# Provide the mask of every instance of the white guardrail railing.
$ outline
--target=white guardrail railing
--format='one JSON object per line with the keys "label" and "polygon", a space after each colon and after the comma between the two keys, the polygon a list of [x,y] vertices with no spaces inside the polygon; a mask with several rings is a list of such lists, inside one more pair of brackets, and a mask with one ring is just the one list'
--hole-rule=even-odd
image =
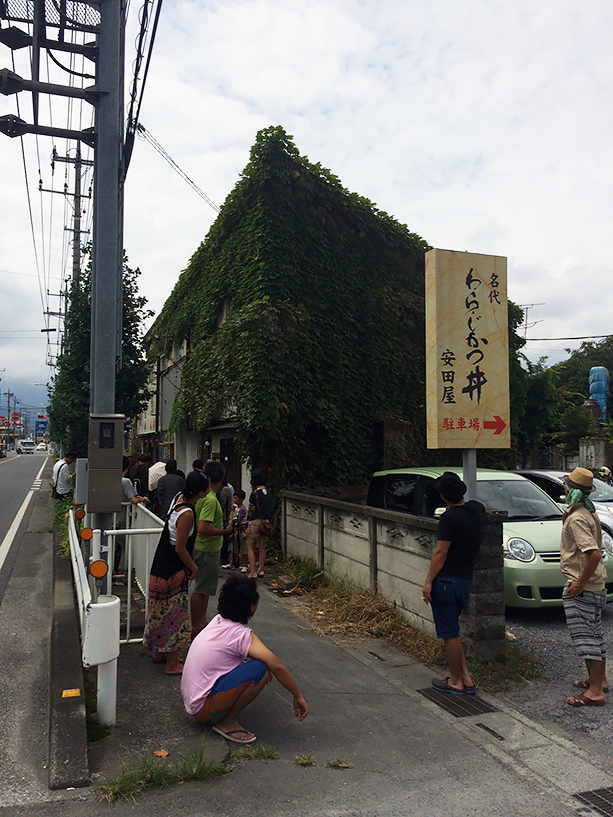
{"label": "white guardrail railing", "polygon": [[[110,594],[96,596],[95,584],[86,567],[80,539],[77,533],[74,513],[71,509],[69,515],[68,528],[71,558],[78,605],[81,634],[82,662],[84,667],[97,667],[97,712],[100,723],[107,725],[115,725],[116,719],[117,659],[119,655],[120,613],[120,599]],[[92,549],[88,565],[97,558],[96,551],[100,552],[100,532],[95,530],[92,542]]]}
{"label": "white guardrail railing", "polygon": [[[143,642],[143,628],[138,624],[133,635],[133,587],[135,583],[144,601],[144,621],[146,622],[148,610],[148,589],[150,568],[163,526],[163,521],[143,506],[128,504],[127,509],[127,528],[120,530],[92,531],[88,555],[84,557],[84,546],[78,532],[74,512],[70,510],[68,527],[71,557],[81,632],[82,662],[84,667],[97,667],[98,682],[97,699],[98,718],[104,725],[114,725],[116,720],[117,663],[121,644]],[[126,584],[125,601],[112,593],[115,541],[117,536],[125,537],[125,578]],[[89,568],[93,562],[100,560],[102,555],[109,568],[103,580],[96,580],[91,574]],[[120,612],[124,612],[125,637],[121,637]],[[102,535],[107,536],[108,548],[101,545]],[[99,594],[99,583],[105,590],[105,594]],[[139,612],[143,609],[139,600]]]}
{"label": "white guardrail railing", "polygon": [[[123,529],[103,531],[108,538],[110,549],[108,562],[111,567],[114,563],[115,541],[117,536],[125,537],[125,578],[127,585],[125,618],[126,616],[125,637],[120,639],[120,643],[142,643],[144,631],[139,628],[138,634],[132,634],[132,611],[133,587],[135,583],[143,598],[144,606],[144,621],[146,622],[148,611],[148,593],[150,569],[164,523],[162,520],[141,504],[135,505],[127,506],[127,527]],[[111,569],[106,578],[106,592],[111,593],[112,580]]]}

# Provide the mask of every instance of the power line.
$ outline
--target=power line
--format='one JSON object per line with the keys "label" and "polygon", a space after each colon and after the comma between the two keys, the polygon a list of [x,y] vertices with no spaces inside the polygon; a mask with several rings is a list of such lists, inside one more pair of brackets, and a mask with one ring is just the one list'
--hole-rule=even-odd
{"label": "power line", "polygon": [[526,338],[526,342],[539,341],[541,342],[546,341],[566,341],[583,340],[587,340],[603,338],[609,338],[613,337],[613,335],[609,334],[602,334],[604,335],[587,336],[567,337],[545,338]]}
{"label": "power line", "polygon": [[154,147],[154,148],[171,166],[214,211],[219,213],[220,209],[184,172],[150,133],[146,129],[143,125],[139,124],[136,127],[139,134]]}

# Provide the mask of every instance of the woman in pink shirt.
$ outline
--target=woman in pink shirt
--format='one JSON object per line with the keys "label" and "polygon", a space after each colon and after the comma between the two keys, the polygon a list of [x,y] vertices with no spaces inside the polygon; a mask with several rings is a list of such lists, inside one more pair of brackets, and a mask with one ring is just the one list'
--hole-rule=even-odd
{"label": "woman in pink shirt", "polygon": [[248,620],[255,614],[259,600],[256,581],[245,576],[230,576],[219,593],[218,613],[193,641],[184,664],[181,689],[186,711],[199,722],[212,724],[212,730],[234,743],[249,744],[257,739],[255,735],[242,727],[237,719],[242,710],[254,700],[273,676],[293,695],[294,714],[302,721],[308,715],[308,707],[293,676],[280,660],[266,647],[247,625]]}

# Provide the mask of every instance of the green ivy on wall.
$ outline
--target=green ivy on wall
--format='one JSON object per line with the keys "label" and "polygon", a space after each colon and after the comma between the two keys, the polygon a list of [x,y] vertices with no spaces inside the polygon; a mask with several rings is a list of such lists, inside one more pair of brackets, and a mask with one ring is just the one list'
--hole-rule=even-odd
{"label": "green ivy on wall", "polygon": [[282,127],[271,127],[259,132],[248,164],[208,234],[189,262],[149,334],[155,354],[165,354],[173,343],[187,337],[190,349],[183,369],[182,386],[173,407],[173,428],[183,429],[189,416],[191,427],[199,430],[221,416],[231,399],[237,407],[239,453],[253,466],[269,469],[273,484],[299,486],[332,485],[363,482],[377,465],[375,429],[384,418],[402,418],[411,422],[415,455],[424,449],[424,315],[423,282],[426,242],[364,198],[347,191],[332,173],[302,156]]}

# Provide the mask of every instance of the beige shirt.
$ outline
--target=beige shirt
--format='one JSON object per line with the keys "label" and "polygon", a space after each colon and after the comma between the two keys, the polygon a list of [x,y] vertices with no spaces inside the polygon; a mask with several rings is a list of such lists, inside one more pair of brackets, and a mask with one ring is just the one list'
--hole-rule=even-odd
{"label": "beige shirt", "polygon": [[[562,524],[561,545],[561,570],[567,580],[578,581],[585,565],[587,555],[591,551],[597,549],[600,553],[602,549],[602,534],[600,521],[596,515],[588,510],[583,503],[575,503],[565,510]],[[606,570],[601,559],[585,587],[589,591],[598,591],[604,588],[607,577]]]}

